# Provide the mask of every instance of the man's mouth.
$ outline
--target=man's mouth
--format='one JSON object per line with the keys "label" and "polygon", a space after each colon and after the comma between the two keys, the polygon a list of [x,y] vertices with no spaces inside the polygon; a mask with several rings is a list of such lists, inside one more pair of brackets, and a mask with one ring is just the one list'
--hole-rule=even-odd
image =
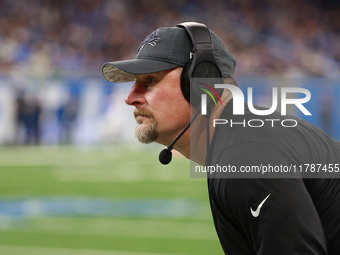
{"label": "man's mouth", "polygon": [[135,109],[134,114],[136,120],[138,124],[142,124],[144,118],[151,118],[153,117],[151,113],[149,111],[142,109]]}
{"label": "man's mouth", "polygon": [[138,124],[142,124],[144,118],[150,118],[148,116],[144,115],[138,115],[135,117]]}
{"label": "man's mouth", "polygon": [[134,115],[136,119],[138,116],[147,117],[151,118],[152,116],[152,115],[149,111],[142,109],[135,109],[134,111]]}

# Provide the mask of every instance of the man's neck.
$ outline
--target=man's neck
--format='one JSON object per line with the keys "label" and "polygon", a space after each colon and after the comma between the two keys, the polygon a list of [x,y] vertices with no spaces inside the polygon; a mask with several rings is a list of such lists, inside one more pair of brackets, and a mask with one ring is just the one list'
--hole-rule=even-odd
{"label": "man's neck", "polygon": [[229,90],[225,89],[221,97],[222,105],[219,104],[212,109],[211,115],[209,121],[209,128],[210,132],[209,133],[210,139],[210,143],[212,142],[213,136],[215,132],[215,128],[213,124],[214,123],[214,119],[219,119],[222,114],[225,108],[228,103],[232,98],[232,94]]}
{"label": "man's neck", "polygon": [[[179,142],[175,148],[177,150],[187,158],[190,159],[199,164],[204,165],[207,155],[207,120],[206,116],[199,114],[192,124],[190,128],[186,133],[185,137],[181,138]],[[209,120],[209,143],[211,143],[215,132],[215,128],[213,125],[213,120],[218,119],[221,115],[227,104],[232,98],[232,94],[229,90],[225,90],[221,96],[222,105],[220,104],[216,105],[212,110]],[[192,109],[192,116],[197,109]]]}

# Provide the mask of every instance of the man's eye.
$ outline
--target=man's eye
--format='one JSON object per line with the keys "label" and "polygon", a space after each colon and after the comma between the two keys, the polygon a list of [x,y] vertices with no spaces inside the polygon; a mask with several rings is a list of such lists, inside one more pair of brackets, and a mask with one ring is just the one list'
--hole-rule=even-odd
{"label": "man's eye", "polygon": [[152,84],[155,80],[154,78],[148,78],[147,81],[148,84]]}

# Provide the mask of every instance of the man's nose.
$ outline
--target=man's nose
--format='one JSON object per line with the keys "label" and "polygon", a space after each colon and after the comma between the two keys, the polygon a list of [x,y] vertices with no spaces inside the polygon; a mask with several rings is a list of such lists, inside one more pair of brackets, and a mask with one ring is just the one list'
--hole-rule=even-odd
{"label": "man's nose", "polygon": [[144,93],[145,95],[145,88],[144,88],[137,83],[132,87],[132,88],[126,98],[125,101],[126,104],[136,106],[142,104],[146,103],[145,102]]}

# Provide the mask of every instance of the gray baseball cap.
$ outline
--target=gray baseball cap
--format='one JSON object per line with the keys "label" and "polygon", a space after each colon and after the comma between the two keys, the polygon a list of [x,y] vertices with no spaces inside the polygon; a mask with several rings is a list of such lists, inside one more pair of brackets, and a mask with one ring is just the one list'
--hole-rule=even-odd
{"label": "gray baseball cap", "polygon": [[[144,74],[157,72],[185,65],[190,58],[190,54],[193,49],[193,45],[189,36],[184,28],[178,27],[162,27],[149,34],[138,48],[135,59],[112,62],[108,62],[103,65],[102,71],[103,75],[108,81],[118,83],[136,80],[135,74]],[[223,77],[233,74],[236,64],[236,60],[226,49],[219,37],[210,30],[210,33],[213,45],[213,54],[220,69]]]}

